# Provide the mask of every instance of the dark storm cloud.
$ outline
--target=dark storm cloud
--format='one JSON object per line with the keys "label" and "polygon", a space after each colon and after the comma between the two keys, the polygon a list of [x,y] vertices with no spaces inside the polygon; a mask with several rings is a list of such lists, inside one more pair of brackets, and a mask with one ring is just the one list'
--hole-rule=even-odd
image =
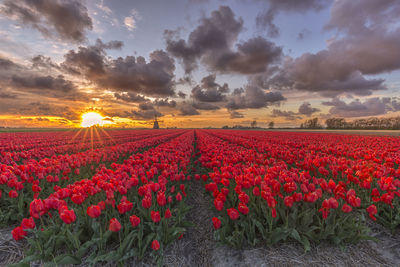
{"label": "dark storm cloud", "polygon": [[135,94],[137,93],[128,92],[126,93],[114,93],[114,97],[117,99],[127,102],[138,103],[150,101],[149,99],[141,95]]}
{"label": "dark storm cloud", "polygon": [[141,56],[136,57],[132,56],[128,56],[124,58],[120,57],[116,59],[112,59],[108,57],[105,49],[116,48],[121,46],[114,41],[104,45],[100,40],[93,46],[83,47],[79,47],[78,51],[70,50],[65,56],[65,61],[61,64],[69,73],[83,76],[100,87],[116,91],[139,93],[148,96],[174,96],[174,73],[175,69],[174,60],[169,57],[167,53],[161,50],[157,50],[152,52],[149,57],[150,61],[146,62],[145,58]]}
{"label": "dark storm cloud", "polygon": [[58,64],[54,63],[50,57],[48,57],[41,55],[36,55],[31,59],[32,65],[32,69],[39,69],[37,70],[46,69],[57,69],[59,70],[60,68]]}
{"label": "dark storm cloud", "polygon": [[330,51],[325,50],[314,54],[307,53],[295,59],[287,61],[280,70],[273,75],[265,75],[266,80],[263,84],[263,86],[276,89],[292,89],[313,92],[319,92],[324,96],[332,97],[344,93],[350,93],[361,96],[371,95],[374,90],[382,90],[386,88],[383,79],[365,79],[362,74],[353,66],[340,61],[344,57],[340,52],[336,53],[330,53]]}
{"label": "dark storm cloud", "polygon": [[74,0],[6,0],[0,8],[1,12],[5,15],[17,20],[23,25],[28,25],[38,30],[46,37],[53,37],[55,32],[59,38],[70,41],[81,42],[86,39],[85,34],[87,30],[92,30],[92,21],[88,14],[88,10],[80,1]]}
{"label": "dark storm cloud", "polygon": [[266,86],[281,89],[294,89],[306,91],[319,92],[324,96],[335,96],[344,93],[362,96],[370,95],[376,90],[386,89],[383,79],[367,79],[363,75],[377,75],[400,69],[400,20],[397,15],[400,11],[400,1],[390,0],[379,1],[369,0],[357,0],[353,1],[339,0],[333,3],[330,20],[325,29],[335,30],[339,33],[336,38],[329,40],[327,49],[314,53],[306,53],[295,59],[288,59],[280,70],[273,75],[267,76]]}
{"label": "dark storm cloud", "polygon": [[179,91],[177,95],[178,95],[179,98],[184,99],[185,99],[187,95],[181,91]]}
{"label": "dark storm cloud", "polygon": [[301,119],[301,116],[297,115],[299,114],[292,111],[284,111],[276,109],[273,109],[271,116],[272,117],[282,117],[286,119],[287,120],[294,120]]}
{"label": "dark storm cloud", "polygon": [[69,120],[76,120],[74,121],[80,120],[80,114],[69,107],[64,105],[57,105],[46,103],[40,102],[32,102],[27,104],[22,107],[20,107],[10,110],[11,113],[14,114],[34,116],[47,116],[62,117]]}
{"label": "dark storm cloud", "polygon": [[176,58],[180,59],[183,63],[186,74],[189,74],[196,68],[199,60],[206,65],[210,71],[224,73],[254,74],[262,72],[266,70],[270,64],[276,63],[280,58],[282,54],[282,49],[274,44],[261,37],[252,38],[237,45],[236,52],[233,48],[239,34],[243,28],[243,20],[240,18],[236,19],[234,14],[230,8],[226,6],[222,6],[217,10],[213,11],[210,16],[202,19],[199,24],[189,35],[188,40],[180,39],[177,31],[165,31],[165,36],[167,47],[167,51]]}
{"label": "dark storm cloud", "polygon": [[15,94],[7,91],[1,88],[0,89],[0,99],[15,99],[19,97]]}
{"label": "dark storm cloud", "polygon": [[132,119],[133,120],[152,120],[156,117],[161,117],[164,115],[158,111],[153,109],[147,110],[141,110],[140,109],[136,110],[126,111],[114,113],[110,113],[109,116],[124,118]]}
{"label": "dark storm cloud", "polygon": [[244,116],[243,114],[234,110],[229,110],[231,120],[232,119],[239,118],[243,118]]}
{"label": "dark storm cloud", "polygon": [[192,104],[185,102],[181,102],[180,105],[179,109],[180,111],[180,115],[185,116],[189,116],[198,115],[200,114],[196,108],[194,108]]}
{"label": "dark storm cloud", "polygon": [[212,55],[204,58],[204,63],[208,64],[211,70],[218,71],[224,73],[231,73],[250,74],[264,72],[269,65],[279,61],[282,55],[282,49],[271,42],[261,37],[256,37],[237,45],[237,52],[226,51],[219,54],[217,58]]}
{"label": "dark storm cloud", "polygon": [[192,89],[192,96],[196,101],[207,102],[219,102],[224,100],[225,98],[225,94],[230,91],[229,90],[228,84],[223,84],[222,86],[215,82],[216,78],[216,74],[212,74],[202,78],[201,83],[201,84],[197,86]]}
{"label": "dark storm cloud", "polygon": [[321,111],[317,108],[315,108],[311,107],[311,104],[307,102],[305,102],[300,105],[298,110],[299,114],[305,115],[309,116],[316,112]]}
{"label": "dark storm cloud", "polygon": [[216,110],[220,109],[220,107],[216,105],[210,103],[204,102],[193,102],[192,105],[195,109],[202,110]]}
{"label": "dark storm cloud", "polygon": [[226,107],[231,110],[252,108],[253,109],[263,108],[274,104],[278,104],[283,101],[287,99],[279,92],[271,91],[273,92],[266,92],[261,88],[255,85],[248,85],[243,89],[235,89],[232,94],[228,96]]}
{"label": "dark storm cloud", "polygon": [[60,75],[56,77],[48,76],[26,76],[12,75],[12,84],[14,88],[34,89],[41,90],[48,90],[65,92],[69,92],[76,89],[75,85],[71,81],[64,79],[64,76]]}
{"label": "dark storm cloud", "polygon": [[172,108],[176,107],[177,103],[175,100],[170,100],[167,98],[165,99],[157,99],[152,102],[155,105],[159,107],[168,107]]}
{"label": "dark storm cloud", "polygon": [[331,115],[342,117],[355,117],[374,116],[386,114],[389,111],[399,111],[400,107],[399,102],[394,98],[387,98],[374,98],[366,99],[364,102],[357,99],[347,104],[347,103],[343,101],[338,98],[335,98],[330,101],[324,102],[321,104],[328,106],[333,106],[329,111]]}
{"label": "dark storm cloud", "polygon": [[279,34],[279,28],[274,24],[274,20],[277,15],[281,12],[297,12],[318,11],[322,9],[327,6],[327,4],[331,2],[330,0],[272,0],[262,1],[268,4],[268,8],[258,14],[256,18],[256,23],[259,28],[268,30],[268,35],[272,37],[277,37]]}
{"label": "dark storm cloud", "polygon": [[[8,59],[0,58],[0,85],[5,88],[10,88],[16,92],[25,92],[62,99],[75,100],[87,100],[88,96],[80,92],[75,84],[62,75],[47,75],[40,71],[35,67],[30,68],[16,63]],[[50,59],[45,57],[36,57],[32,60],[36,63],[41,62],[40,64],[52,63]]]}
{"label": "dark storm cloud", "polygon": [[213,53],[216,51],[224,51],[228,50],[236,40],[238,35],[242,29],[243,25],[243,21],[241,18],[236,19],[234,14],[230,8],[226,6],[221,6],[219,9],[212,12],[210,17],[201,19],[200,24],[195,30],[191,32],[187,41],[176,38],[177,33],[173,31],[165,31],[165,35],[167,46],[167,51],[171,53],[174,56],[182,60],[185,68],[186,73],[190,73],[197,65],[196,61],[206,53]]}

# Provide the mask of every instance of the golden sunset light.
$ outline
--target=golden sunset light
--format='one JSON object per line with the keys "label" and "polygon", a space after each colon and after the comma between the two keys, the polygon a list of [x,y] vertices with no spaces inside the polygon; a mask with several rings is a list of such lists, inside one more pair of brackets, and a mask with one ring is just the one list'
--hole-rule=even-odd
{"label": "golden sunset light", "polygon": [[81,127],[85,127],[84,128],[93,126],[97,125],[99,126],[103,126],[107,124],[113,124],[115,123],[111,121],[104,118],[103,116],[96,112],[90,112],[82,114],[82,118]]}

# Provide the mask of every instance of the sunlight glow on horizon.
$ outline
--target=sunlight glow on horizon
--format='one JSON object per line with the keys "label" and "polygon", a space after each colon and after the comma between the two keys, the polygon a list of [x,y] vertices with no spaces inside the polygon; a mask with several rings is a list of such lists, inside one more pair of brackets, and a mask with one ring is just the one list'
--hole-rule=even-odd
{"label": "sunlight glow on horizon", "polygon": [[107,124],[114,124],[114,122],[107,120],[101,115],[99,113],[93,112],[88,112],[83,114],[82,113],[82,118],[81,127],[89,127],[97,125],[102,126],[103,126]]}

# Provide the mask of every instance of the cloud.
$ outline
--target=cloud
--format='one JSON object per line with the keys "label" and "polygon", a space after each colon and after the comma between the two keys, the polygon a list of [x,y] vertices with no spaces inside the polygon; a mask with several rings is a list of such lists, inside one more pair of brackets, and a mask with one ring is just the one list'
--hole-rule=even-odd
{"label": "cloud", "polygon": [[228,83],[227,85],[226,83],[221,86],[215,82],[216,78],[216,74],[212,74],[205,77],[203,77],[201,81],[201,85],[196,86],[192,90],[192,96],[195,100],[203,102],[219,102],[224,100],[225,99],[225,95],[223,95],[229,91]]}
{"label": "cloud", "polygon": [[232,119],[239,118],[243,118],[244,116],[243,114],[234,110],[228,110],[230,114],[230,118]]}
{"label": "cloud", "polygon": [[126,28],[130,31],[133,31],[136,27],[137,21],[141,19],[141,17],[138,12],[137,10],[133,9],[132,8],[131,15],[124,18],[124,24]]}
{"label": "cloud", "polygon": [[108,56],[105,50],[119,48],[121,44],[116,42],[103,44],[100,40],[93,46],[83,47],[79,47],[78,51],[70,50],[65,56],[65,61],[61,64],[69,73],[82,76],[100,87],[114,91],[138,93],[147,96],[152,96],[161,97],[174,95],[174,73],[175,69],[174,60],[165,52],[161,50],[157,50],[152,52],[149,57],[150,61],[146,62],[145,58],[141,56],[136,57],[132,56],[128,56],[124,58],[120,57],[114,60]]}
{"label": "cloud", "polygon": [[319,11],[326,7],[330,0],[300,0],[302,1],[294,0],[267,0],[268,8],[258,14],[256,18],[256,23],[259,28],[267,30],[269,37],[275,37],[279,36],[279,28],[274,24],[274,20],[277,15],[281,12],[296,12]]}
{"label": "cloud", "polygon": [[267,40],[262,37],[256,37],[237,45],[237,52],[227,51],[221,53],[216,57],[213,55],[204,58],[204,62],[209,65],[210,69],[216,71],[223,73],[228,73],[251,74],[258,73],[266,71],[267,67],[272,64],[279,62],[282,55],[282,48]]}
{"label": "cloud", "polygon": [[187,74],[197,67],[197,60],[207,53],[212,53],[217,50],[224,51],[228,50],[236,40],[238,35],[242,29],[243,25],[243,21],[241,18],[237,19],[231,9],[227,6],[220,6],[219,9],[212,12],[210,17],[201,19],[200,24],[195,30],[191,32],[188,38],[188,42],[182,39],[176,40],[177,31],[165,31],[165,35],[167,46],[167,51],[176,57],[182,60]]}
{"label": "cloud", "polygon": [[75,85],[71,81],[64,79],[64,76],[60,75],[56,77],[48,76],[26,76],[12,75],[12,82],[13,88],[20,88],[38,90],[43,90],[60,91],[66,93],[76,89]]}
{"label": "cloud", "polygon": [[181,102],[180,105],[179,109],[180,111],[180,115],[185,116],[190,116],[197,115],[201,114],[197,111],[197,109],[193,107],[194,106],[189,103],[185,102]]}
{"label": "cloud", "polygon": [[177,103],[175,100],[170,100],[167,98],[165,99],[157,99],[152,102],[155,105],[159,107],[168,107],[172,108],[176,107]]}
{"label": "cloud", "polygon": [[276,109],[273,109],[272,112],[271,117],[275,118],[276,117],[283,117],[287,120],[294,120],[301,119],[302,117],[298,115],[299,114],[292,111],[284,111]]}
{"label": "cloud", "polygon": [[216,110],[220,109],[220,107],[216,105],[210,103],[204,102],[193,102],[192,105],[195,109],[204,110]]}
{"label": "cloud", "polygon": [[255,85],[248,85],[243,89],[235,89],[232,94],[228,96],[226,107],[231,110],[252,108],[253,109],[263,108],[274,104],[278,104],[283,101],[287,99],[279,92],[274,91],[268,92],[265,91],[261,88]]}
{"label": "cloud", "polygon": [[[0,85],[6,88],[10,88],[14,91],[19,92],[27,92],[31,94],[35,94],[67,100],[87,100],[87,95],[79,91],[78,87],[71,81],[64,76],[54,73],[51,75],[46,75],[43,71],[37,70],[37,66],[34,65],[30,68],[16,63],[6,58],[0,58]],[[39,60],[42,65],[46,63],[47,64],[52,61],[47,60],[48,58],[43,57],[35,61],[37,65]]]}
{"label": "cloud", "polygon": [[299,114],[305,115],[309,116],[316,112],[321,111],[317,108],[312,108],[310,103],[306,102],[305,102],[300,105],[298,110]]}
{"label": "cloud", "polygon": [[177,95],[178,95],[179,98],[184,99],[185,99],[187,95],[181,91],[179,91]]}
{"label": "cloud", "polygon": [[141,95],[132,92],[128,92],[126,93],[114,93],[114,97],[117,99],[127,102],[138,103],[150,101],[151,100]]}
{"label": "cloud", "polygon": [[0,8],[1,8],[0,12],[5,15],[20,22],[23,25],[28,25],[38,30],[46,37],[54,37],[55,35],[62,40],[77,42],[82,42],[86,39],[85,35],[87,30],[92,30],[93,25],[92,20],[89,16],[87,8],[80,1],[74,0],[67,1],[63,0],[37,0],[33,1],[29,0],[6,0]]}
{"label": "cloud", "polygon": [[134,120],[152,120],[156,117],[161,117],[164,115],[158,111],[154,109],[144,110],[139,110],[141,109],[137,110],[125,111],[119,113],[115,113],[111,115],[114,116],[122,118],[128,118]]}
{"label": "cloud", "polygon": [[207,66],[209,71],[223,73],[253,74],[263,72],[272,64],[276,63],[280,60],[282,53],[282,49],[271,42],[261,37],[256,37],[235,45],[237,50],[233,49],[239,34],[243,29],[243,22],[242,18],[236,18],[234,14],[230,8],[226,6],[220,6],[218,10],[214,10],[209,17],[202,18],[199,24],[189,35],[188,40],[180,39],[177,31],[165,30],[165,36],[167,47],[167,51],[172,55],[182,61],[186,74],[190,74],[197,66],[199,61]]}
{"label": "cloud", "polygon": [[[400,11],[400,2],[391,0],[380,1],[368,0],[358,0],[352,1],[338,0],[333,3],[330,20],[325,29],[337,31],[336,37],[329,40],[327,48],[316,53],[306,53],[295,59],[287,59],[279,71],[276,71],[274,75],[265,75],[266,86],[277,89],[295,89],[304,91],[319,92],[324,96],[334,97],[344,93],[361,96],[371,95],[374,91],[387,89],[383,79],[377,78],[366,79],[365,75],[377,75],[400,69],[400,21],[397,15]],[[355,12],[360,14],[354,17]]]}
{"label": "cloud", "polygon": [[370,98],[365,100],[364,102],[358,99],[355,100],[347,104],[347,103],[343,101],[338,98],[334,98],[330,101],[323,102],[322,104],[328,106],[333,106],[329,111],[330,114],[334,116],[345,117],[355,117],[374,116],[386,114],[389,111],[400,111],[400,106],[398,100],[395,98],[387,98],[389,97],[381,98],[376,97],[374,98]]}

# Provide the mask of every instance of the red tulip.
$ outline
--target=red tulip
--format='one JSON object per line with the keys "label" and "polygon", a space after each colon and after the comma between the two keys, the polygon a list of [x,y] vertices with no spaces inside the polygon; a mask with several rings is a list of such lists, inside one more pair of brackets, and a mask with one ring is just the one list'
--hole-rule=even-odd
{"label": "red tulip", "polygon": [[239,218],[240,215],[238,211],[234,208],[229,208],[231,209],[227,209],[228,216],[229,216],[231,220],[235,220]]}
{"label": "red tulip", "polygon": [[215,229],[217,230],[218,229],[221,227],[221,222],[217,217],[213,217],[212,220],[214,228]]}
{"label": "red tulip", "polygon": [[141,222],[140,218],[135,215],[133,215],[129,217],[130,221],[130,222],[133,228],[134,226],[134,228],[137,227],[140,223]]}
{"label": "red tulip", "polygon": [[12,230],[12,234],[13,238],[17,241],[23,239],[27,234],[21,226],[19,226],[17,227]]}
{"label": "red tulip", "polygon": [[170,209],[168,208],[165,212],[164,216],[167,220],[168,219],[172,216]]}
{"label": "red tulip", "polygon": [[66,224],[70,224],[76,220],[76,216],[73,210],[67,210],[69,209],[65,206],[61,208],[59,212],[60,213],[60,217]]}
{"label": "red tulip", "polygon": [[160,216],[160,212],[158,211],[151,211],[151,216],[152,220],[154,223],[158,223],[161,219]]}
{"label": "red tulip", "polygon": [[159,240],[153,240],[152,245],[151,246],[154,251],[156,251],[160,249],[160,245],[158,241]]}
{"label": "red tulip", "polygon": [[113,232],[117,232],[120,231],[121,227],[121,225],[119,221],[115,218],[112,218],[109,223],[109,230]]}
{"label": "red tulip", "polygon": [[87,212],[88,216],[90,216],[92,218],[96,218],[100,216],[101,214],[101,210],[100,206],[96,205],[92,205],[87,208]]}

